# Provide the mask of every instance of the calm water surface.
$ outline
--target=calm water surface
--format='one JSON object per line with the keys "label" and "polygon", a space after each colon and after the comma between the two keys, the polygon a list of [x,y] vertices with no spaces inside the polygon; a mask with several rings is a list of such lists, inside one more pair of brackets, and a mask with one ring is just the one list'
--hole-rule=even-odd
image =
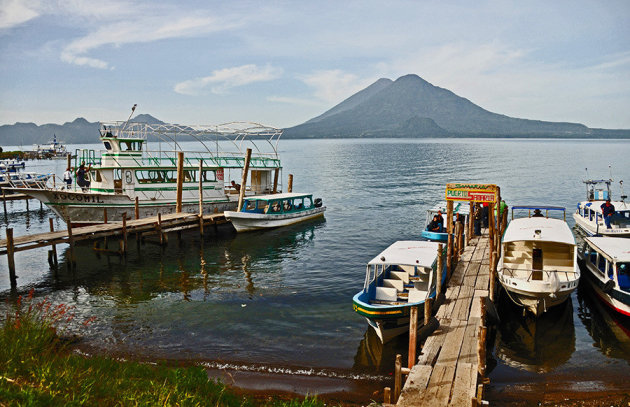
{"label": "calm water surface", "polygon": [[[89,327],[73,326],[85,339],[83,349],[145,359],[167,359],[200,363],[211,368],[268,369],[285,373],[371,379],[380,387],[389,381],[395,352],[405,353],[405,338],[384,347],[375,346],[365,321],[352,311],[351,297],[362,287],[365,263],[395,240],[418,239],[425,220],[425,211],[444,196],[445,183],[455,181],[497,183],[509,205],[535,203],[566,206],[570,214],[584,195],[585,166],[591,177],[608,178],[611,164],[614,180],[630,180],[629,141],[543,140],[376,140],[289,140],[280,142],[285,181],[288,173],[294,174],[294,190],[312,192],[327,205],[326,219],[279,230],[238,235],[226,228],[202,241],[195,232],[184,233],[179,243],[173,234],[166,249],[147,243],[137,246],[132,240],[127,258],[95,254],[88,243],[77,248],[77,271],[67,272],[64,258],[67,247],[59,246],[61,266],[57,274],[47,266],[46,248],[17,254],[18,292],[11,293],[6,271],[0,279],[1,296],[10,300],[34,287],[36,296],[75,306],[80,318],[97,317]],[[536,322],[523,318],[518,310],[502,304],[502,325],[497,329],[490,396],[520,382],[564,380],[567,375],[583,380],[603,370],[629,380],[630,322],[617,320],[590,298],[588,290],[579,290],[567,304]],[[15,228],[15,235],[47,231],[50,212],[31,200],[29,213],[22,202],[9,203],[9,216],[0,218],[3,238],[6,226]],[[28,166],[32,171],[63,173],[65,161],[32,161]],[[0,270],[7,270],[6,257],[1,256]],[[618,182],[612,194],[619,196]],[[55,227],[65,227],[58,219]]]}

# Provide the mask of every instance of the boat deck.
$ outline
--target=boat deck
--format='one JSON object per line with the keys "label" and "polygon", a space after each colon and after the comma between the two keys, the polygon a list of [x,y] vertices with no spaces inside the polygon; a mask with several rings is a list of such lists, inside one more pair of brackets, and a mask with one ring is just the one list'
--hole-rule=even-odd
{"label": "boat deck", "polygon": [[479,378],[478,373],[478,335],[481,318],[480,298],[488,296],[490,279],[489,272],[489,250],[487,230],[484,235],[471,239],[470,244],[465,249],[448,283],[443,304],[439,308],[436,315],[440,326],[425,342],[416,364],[411,370],[397,403],[399,407],[416,406],[469,406],[476,402]]}

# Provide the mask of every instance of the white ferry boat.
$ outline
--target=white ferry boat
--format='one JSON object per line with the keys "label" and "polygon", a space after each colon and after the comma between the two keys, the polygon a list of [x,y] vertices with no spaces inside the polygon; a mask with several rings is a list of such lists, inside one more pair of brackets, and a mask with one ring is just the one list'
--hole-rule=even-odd
{"label": "white ferry boat", "polygon": [[[133,217],[137,197],[139,216],[146,217],[175,212],[177,188],[177,152],[184,152],[182,202],[182,212],[199,213],[199,185],[201,181],[204,213],[220,212],[236,208],[238,200],[238,191],[230,186],[230,181],[241,180],[245,159],[245,147],[251,146],[253,151],[249,166],[249,180],[246,195],[276,192],[281,174],[281,163],[277,153],[277,143],[282,134],[281,130],[254,123],[230,123],[218,126],[187,126],[172,124],[157,124],[127,122],[100,123],[100,138],[105,150],[100,152],[87,149],[77,150],[75,158],[75,170],[84,162],[87,170],[86,183],[79,185],[75,181],[68,189],[60,179],[51,185],[19,190],[41,201],[67,222],[74,224],[94,224],[104,222],[106,208],[108,221],[122,221],[123,212],[129,218]],[[158,150],[149,150],[146,145],[149,138],[158,139]],[[195,145],[190,151],[183,151],[181,144],[189,141]],[[231,152],[222,151],[219,147],[227,145],[233,146]]]}
{"label": "white ferry boat", "polygon": [[549,218],[549,211],[559,210],[565,212],[565,208],[548,206],[514,206],[511,211],[520,210],[528,210],[528,217],[513,219],[506,228],[501,244],[501,254],[497,270],[499,281],[514,302],[537,316],[545,312],[549,308],[564,302],[577,287],[580,276],[575,239],[571,230],[564,219]]}
{"label": "white ferry boat", "polygon": [[241,232],[282,227],[323,216],[326,208],[322,206],[322,202],[320,198],[313,200],[312,194],[294,193],[284,193],[282,194],[277,194],[249,197],[244,200],[243,207],[240,211],[225,211],[225,215],[226,219],[230,220],[237,232]]}
{"label": "white ferry boat", "polygon": [[578,253],[580,259],[586,269],[587,281],[599,299],[612,309],[621,314],[630,317],[630,240],[621,238],[603,237],[589,237],[584,239],[584,243]]}
{"label": "white ferry boat", "polygon": [[[621,201],[614,201],[611,197],[610,186],[613,180],[612,179],[592,180],[590,179],[582,182],[586,184],[586,200],[577,204],[577,210],[573,215],[576,225],[588,235],[591,236],[598,235],[620,237],[630,237],[630,206],[625,202],[626,196],[621,193]],[[615,212],[610,222],[612,228],[607,228],[604,220],[601,206],[605,203],[607,199],[611,199],[611,203],[615,208]],[[620,187],[623,187],[623,181],[620,181]]]}

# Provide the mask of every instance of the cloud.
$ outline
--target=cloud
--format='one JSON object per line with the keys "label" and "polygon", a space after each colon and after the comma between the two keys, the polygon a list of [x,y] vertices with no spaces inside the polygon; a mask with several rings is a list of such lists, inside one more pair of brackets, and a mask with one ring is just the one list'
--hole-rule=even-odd
{"label": "cloud", "polygon": [[262,67],[252,64],[242,66],[217,70],[213,71],[211,75],[181,82],[175,85],[174,92],[186,95],[199,95],[206,87],[210,86],[211,92],[217,94],[225,93],[231,88],[237,87],[257,82],[261,82],[273,80],[279,78],[283,72],[281,68],[272,67],[270,64]]}
{"label": "cloud", "polygon": [[332,104],[336,104],[355,93],[364,88],[370,84],[370,80],[366,79],[360,79],[357,75],[346,73],[338,69],[333,70],[327,70],[319,71],[306,75],[300,76],[300,79],[309,86],[314,89],[314,96],[319,99]]}
{"label": "cloud", "polygon": [[0,0],[0,29],[9,29],[33,19],[40,15],[39,6],[39,2],[32,2],[16,0]]}

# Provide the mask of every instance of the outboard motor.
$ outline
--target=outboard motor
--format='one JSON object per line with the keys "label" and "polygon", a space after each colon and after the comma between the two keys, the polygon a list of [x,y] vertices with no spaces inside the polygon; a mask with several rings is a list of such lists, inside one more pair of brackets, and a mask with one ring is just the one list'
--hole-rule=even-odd
{"label": "outboard motor", "polygon": [[322,199],[320,198],[316,198],[314,201],[314,206],[317,207],[321,207],[322,205]]}

